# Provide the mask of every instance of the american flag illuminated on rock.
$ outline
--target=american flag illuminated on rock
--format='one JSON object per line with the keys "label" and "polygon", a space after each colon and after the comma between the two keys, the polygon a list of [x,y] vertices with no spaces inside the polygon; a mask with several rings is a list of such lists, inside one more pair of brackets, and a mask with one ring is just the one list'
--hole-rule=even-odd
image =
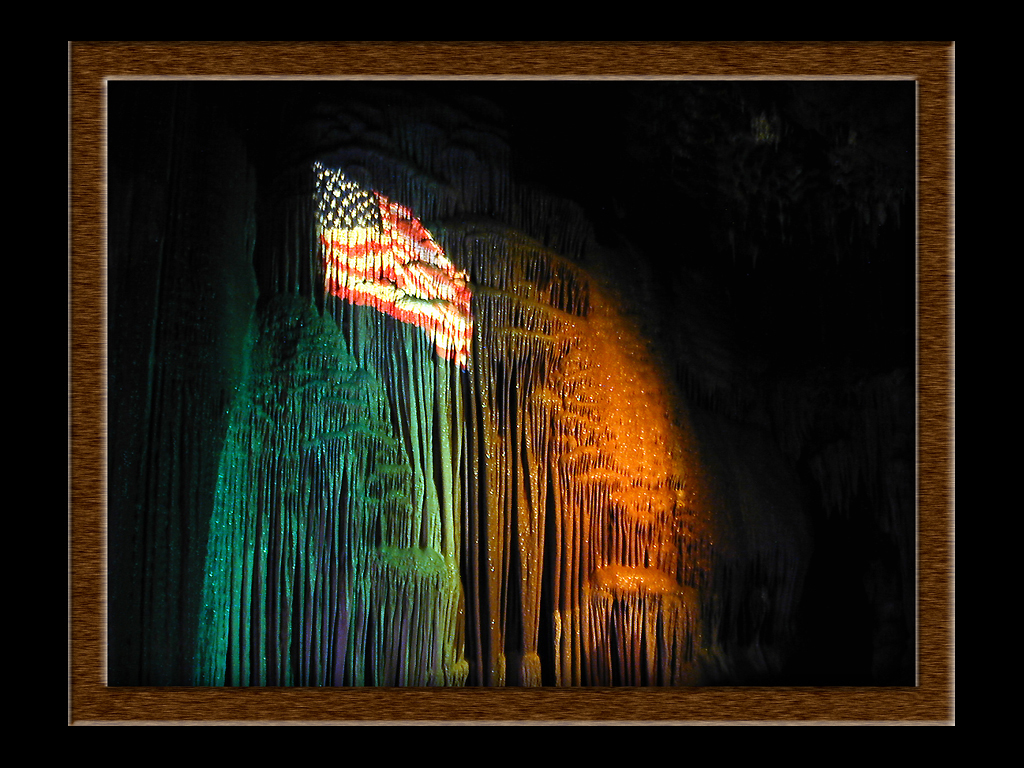
{"label": "american flag illuminated on rock", "polygon": [[338,297],[360,305],[369,306],[398,319],[424,329],[433,338],[438,354],[466,367],[472,335],[471,294],[466,273],[456,269],[419,220],[406,208],[347,179],[342,172],[317,163],[314,168],[317,178],[316,198],[319,239],[325,256],[327,290]]}

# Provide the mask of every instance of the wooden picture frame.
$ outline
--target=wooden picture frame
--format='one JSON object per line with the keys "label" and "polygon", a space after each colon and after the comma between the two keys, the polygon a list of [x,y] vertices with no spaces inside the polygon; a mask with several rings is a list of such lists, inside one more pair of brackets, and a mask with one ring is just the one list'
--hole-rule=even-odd
{"label": "wooden picture frame", "polygon": [[[774,722],[946,724],[953,721],[952,573],[953,501],[952,388],[953,256],[953,105],[954,45],[949,42],[784,43],[592,42],[503,42],[173,43],[73,42],[69,44],[69,95],[71,160],[70,327],[70,628],[69,723],[75,725],[131,724],[654,724]],[[105,84],[108,77],[257,77],[372,76],[397,78],[440,76],[618,78],[671,77],[900,78],[918,83],[919,127],[918,323],[919,685],[911,688],[418,689],[264,689],[114,688],[104,685],[104,472],[104,137]]]}

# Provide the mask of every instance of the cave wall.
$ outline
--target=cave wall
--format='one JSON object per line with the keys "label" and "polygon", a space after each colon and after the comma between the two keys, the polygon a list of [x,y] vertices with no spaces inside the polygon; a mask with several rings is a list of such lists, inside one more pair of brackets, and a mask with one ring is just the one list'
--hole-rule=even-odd
{"label": "cave wall", "polygon": [[[892,450],[903,463],[894,482],[876,452],[896,423],[907,438],[905,384],[879,375],[874,386],[766,376],[731,334],[735,316],[699,273],[665,276],[656,262],[635,258],[648,243],[601,239],[580,205],[517,182],[510,139],[494,106],[470,93],[350,86],[324,93],[308,85],[268,99],[266,88],[242,85],[227,99],[215,87],[114,83],[111,90],[110,218],[111,450],[110,538],[111,680],[112,684],[445,684],[570,685],[905,681],[913,577],[907,570],[909,468],[904,447]],[[414,211],[474,286],[474,358],[468,372],[446,369],[418,335],[323,294],[306,173],[315,159],[327,162]],[[875,532],[879,505],[890,512],[869,558],[851,556],[849,584],[842,593],[823,543],[851,519],[850,530]],[[840,636],[857,659],[858,676],[826,657]],[[830,626],[808,620],[808,605],[840,611]],[[865,604],[845,615],[829,596],[852,596]],[[410,644],[405,626],[430,627],[432,640]],[[885,610],[889,644],[866,618]],[[427,414],[437,426],[413,438],[407,431]],[[373,484],[387,466],[404,478]],[[832,422],[831,440],[807,437]],[[400,665],[388,658],[419,648]]]}
{"label": "cave wall", "polygon": [[224,115],[179,84],[153,89],[143,84],[111,84],[108,175],[108,383],[109,679],[112,684],[176,685],[189,680],[208,527],[230,406],[247,368],[256,292],[252,258],[255,236],[256,175],[246,145]]}

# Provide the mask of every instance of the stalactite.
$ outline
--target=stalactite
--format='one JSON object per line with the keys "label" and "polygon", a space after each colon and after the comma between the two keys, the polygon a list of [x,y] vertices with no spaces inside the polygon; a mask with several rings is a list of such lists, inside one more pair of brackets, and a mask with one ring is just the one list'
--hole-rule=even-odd
{"label": "stalactite", "polygon": [[410,216],[397,234],[394,217],[405,215],[385,200],[346,192],[340,179],[320,174],[316,200],[343,201],[330,215],[320,206],[318,230],[334,312],[319,313],[308,298],[285,291],[264,307],[262,332],[253,354],[252,377],[235,407],[211,534],[198,683],[254,685],[458,685],[466,680],[461,638],[457,475],[463,441],[452,422],[460,407],[447,358],[465,362],[467,326],[444,325],[449,316],[458,323],[464,316],[405,311],[401,296],[379,297],[384,286],[426,302],[460,299],[442,255]]}
{"label": "stalactite", "polygon": [[223,460],[211,532],[197,680],[199,684],[260,685],[453,685],[466,679],[459,648],[461,591],[458,570],[459,533],[455,521],[458,493],[451,467],[459,465],[460,441],[449,436],[456,402],[445,399],[449,374],[417,329],[389,328],[363,308],[355,308],[367,342],[361,366],[333,317],[321,315],[301,299],[281,299],[266,311],[250,379],[236,405]]}
{"label": "stalactite", "polygon": [[[808,530],[859,533],[867,550],[845,594],[873,591],[906,638],[914,634],[912,386],[889,368],[815,375],[800,360],[769,360],[745,332],[753,284],[723,287],[689,250],[714,249],[699,210],[641,181],[626,167],[602,166],[601,189],[587,198],[590,222],[578,204],[517,183],[505,126],[488,108],[439,85],[429,99],[415,87],[311,86],[292,102],[296,112],[261,122],[268,113],[246,101],[246,109],[215,108],[216,90],[162,91],[113,125],[116,136],[152,136],[129,155],[111,153],[111,678],[117,684],[424,686],[663,685],[779,681],[806,605],[832,608],[834,580],[817,586],[812,575],[843,572],[841,564],[823,568],[809,555]],[[767,206],[746,213],[796,246],[806,240],[797,211]],[[714,176],[692,182],[709,198],[752,204],[738,177],[713,195]],[[620,203],[635,193],[644,218],[601,206],[608,190]],[[544,174],[529,162],[514,166],[542,185]],[[762,250],[758,270],[769,268],[778,255]]]}
{"label": "stalactite", "polygon": [[492,684],[538,685],[545,676],[537,643],[541,634],[555,638],[550,680],[556,685],[677,684],[697,681],[702,639],[699,590],[707,581],[709,526],[699,511],[700,472],[682,408],[639,334],[583,267],[513,230],[470,228],[442,233],[451,255],[472,275],[476,332],[472,365],[479,397],[482,448],[470,454],[481,462],[473,475],[486,477],[480,508],[466,508],[470,518],[482,520],[487,537],[480,545],[486,578],[480,600],[495,618],[475,655],[485,667],[478,680]]}
{"label": "stalactite", "polygon": [[[684,416],[641,338],[584,268],[512,229],[457,223],[429,234],[411,213],[345,179],[341,173],[317,165],[320,243],[330,310],[322,315],[304,298],[281,298],[267,308],[247,390],[238,400],[225,454],[211,538],[199,682],[209,684],[536,685],[679,684],[697,681],[702,642],[700,589],[707,583],[709,529],[696,497],[700,478]],[[409,292],[454,312],[406,312],[401,298]],[[396,236],[396,210],[405,234]]]}

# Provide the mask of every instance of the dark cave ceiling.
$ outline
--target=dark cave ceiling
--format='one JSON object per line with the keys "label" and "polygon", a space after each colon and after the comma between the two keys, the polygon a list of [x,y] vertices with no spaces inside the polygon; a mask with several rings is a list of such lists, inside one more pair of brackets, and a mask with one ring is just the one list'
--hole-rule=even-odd
{"label": "dark cave ceiling", "polygon": [[720,304],[739,348],[760,364],[799,370],[848,367],[869,373],[913,365],[915,313],[915,83],[906,81],[667,81],[648,81],[268,82],[205,85],[220,101],[234,104],[237,124],[268,162],[293,162],[281,145],[320,105],[370,93],[385,99],[433,99],[479,117],[508,142],[513,180],[571,200],[582,206],[599,240],[615,249],[627,243],[630,257],[645,262],[670,315],[673,285],[692,279],[704,286],[703,298]]}

